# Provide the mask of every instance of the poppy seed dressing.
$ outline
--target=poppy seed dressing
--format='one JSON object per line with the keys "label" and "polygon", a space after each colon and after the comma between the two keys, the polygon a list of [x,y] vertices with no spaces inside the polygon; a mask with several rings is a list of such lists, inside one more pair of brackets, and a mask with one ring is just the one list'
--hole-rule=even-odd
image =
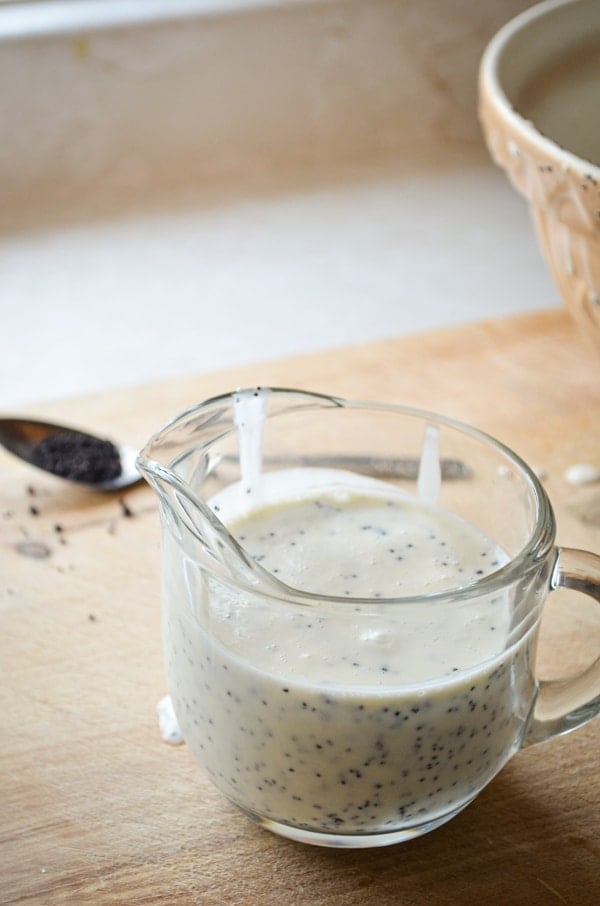
{"label": "poppy seed dressing", "polygon": [[[223,506],[227,526],[251,561],[286,585],[318,597],[293,601],[237,586],[210,574],[191,558],[165,577],[165,641],[170,691],[184,737],[212,779],[230,799],[255,816],[310,831],[349,835],[383,833],[426,823],[464,807],[513,754],[532,696],[532,632],[511,643],[511,608],[503,591],[462,600],[455,594],[506,563],[507,555],[471,524],[442,509],[389,489],[344,481],[337,490],[319,489],[286,497],[281,489],[295,484],[283,478],[275,495],[264,495],[240,515]],[[417,599],[453,590],[453,599]]]}

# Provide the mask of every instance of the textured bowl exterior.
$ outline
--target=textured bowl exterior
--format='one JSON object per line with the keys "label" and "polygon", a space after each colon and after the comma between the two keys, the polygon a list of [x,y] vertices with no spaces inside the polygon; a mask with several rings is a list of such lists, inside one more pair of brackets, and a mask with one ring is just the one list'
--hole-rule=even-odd
{"label": "textured bowl exterior", "polygon": [[480,117],[487,144],[494,161],[505,170],[512,183],[528,200],[540,243],[551,272],[566,305],[585,332],[600,347],[600,168],[582,161],[566,160],[566,156],[558,146],[534,133],[532,137],[525,133],[533,127],[523,121],[523,128],[507,119],[503,112],[501,102],[486,92],[484,87],[480,95]]}
{"label": "textured bowl exterior", "polygon": [[[544,30],[564,28],[571,17],[563,0],[551,0],[531,9],[507,24],[490,44],[482,59],[479,76],[479,115],[485,139],[492,158],[507,174],[513,185],[529,202],[539,241],[553,278],[568,309],[590,339],[600,348],[600,166],[580,158],[539,132],[532,123],[515,110],[505,92],[499,73],[507,66],[505,54],[512,40],[526,32],[527,40],[544,40]],[[585,0],[581,0],[580,10],[585,14]],[[562,17],[549,18],[537,26],[547,16],[552,17],[556,12]]]}

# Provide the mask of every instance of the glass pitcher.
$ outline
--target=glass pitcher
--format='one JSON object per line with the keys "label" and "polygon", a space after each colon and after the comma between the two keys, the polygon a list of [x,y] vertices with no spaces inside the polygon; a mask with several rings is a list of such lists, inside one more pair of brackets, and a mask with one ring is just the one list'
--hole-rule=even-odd
{"label": "glass pitcher", "polygon": [[358,402],[297,390],[252,387],[207,400],[179,415],[155,435],[139,454],[138,467],[159,495],[162,533],[162,602],[164,646],[169,689],[184,738],[206,773],[229,800],[265,827],[295,840],[329,846],[366,847],[401,842],[435,829],[465,808],[518,750],[581,726],[600,711],[600,660],[565,682],[538,681],[535,672],[537,638],[547,593],[563,585],[600,599],[600,558],[594,554],[555,547],[555,520],[548,497],[532,470],[511,450],[478,430],[439,415],[394,405]]}

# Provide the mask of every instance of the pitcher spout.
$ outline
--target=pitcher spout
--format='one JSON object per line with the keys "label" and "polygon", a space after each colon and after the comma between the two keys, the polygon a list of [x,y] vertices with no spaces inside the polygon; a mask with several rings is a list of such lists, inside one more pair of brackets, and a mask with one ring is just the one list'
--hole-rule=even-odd
{"label": "pitcher spout", "polygon": [[140,473],[156,491],[160,502],[161,524],[185,550],[186,556],[208,565],[230,581],[240,582],[255,589],[259,586],[272,592],[280,592],[284,585],[246,554],[228,527],[263,498],[263,434],[267,418],[281,422],[292,412],[310,413],[325,406],[337,408],[341,405],[336,399],[298,391],[278,391],[271,388],[249,388],[210,399],[190,408],[168,423],[151,438],[139,453],[136,464]]}
{"label": "pitcher spout", "polygon": [[[172,443],[166,444],[161,431],[140,451],[136,463],[139,472],[154,490],[159,499],[162,532],[167,532],[179,546],[188,558],[224,579],[255,588],[264,582],[262,571],[245,553],[219,516],[219,507],[213,500],[223,482],[223,474],[228,480],[234,474],[236,457],[222,459],[210,451],[188,443],[187,449],[174,452]],[[221,467],[217,476],[217,467],[220,462]],[[157,454],[163,457],[162,462],[157,458]]]}

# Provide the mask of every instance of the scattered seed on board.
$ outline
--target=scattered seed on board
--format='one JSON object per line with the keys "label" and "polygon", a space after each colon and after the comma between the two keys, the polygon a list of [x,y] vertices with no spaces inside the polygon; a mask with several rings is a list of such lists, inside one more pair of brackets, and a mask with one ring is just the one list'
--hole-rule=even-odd
{"label": "scattered seed on board", "polygon": [[121,509],[122,515],[126,518],[130,518],[134,516],[134,513],[128,505],[124,498],[119,498],[119,502]]}

